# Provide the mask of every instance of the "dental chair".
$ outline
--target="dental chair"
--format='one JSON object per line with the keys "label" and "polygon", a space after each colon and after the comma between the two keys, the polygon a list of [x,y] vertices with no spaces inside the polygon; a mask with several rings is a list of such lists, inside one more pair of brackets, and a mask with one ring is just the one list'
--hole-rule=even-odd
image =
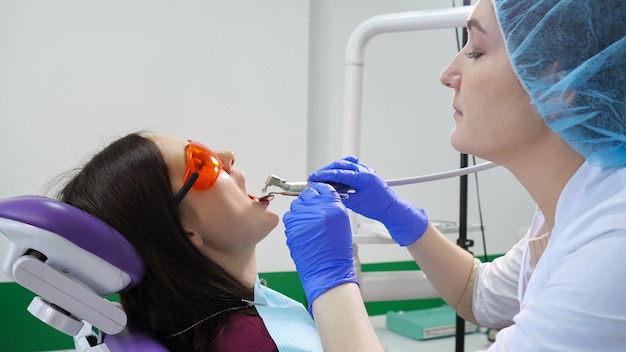
{"label": "dental chair", "polygon": [[77,352],[131,352],[138,351],[155,352],[168,351],[163,345],[146,333],[127,325],[127,316],[119,303],[110,301],[104,297],[132,288],[141,281],[145,273],[145,266],[132,246],[120,233],[100,220],[77,208],[48,198],[37,196],[21,196],[0,200],[0,232],[11,241],[3,263],[3,271],[8,277],[37,295],[27,308],[29,312],[50,326],[73,337]]}

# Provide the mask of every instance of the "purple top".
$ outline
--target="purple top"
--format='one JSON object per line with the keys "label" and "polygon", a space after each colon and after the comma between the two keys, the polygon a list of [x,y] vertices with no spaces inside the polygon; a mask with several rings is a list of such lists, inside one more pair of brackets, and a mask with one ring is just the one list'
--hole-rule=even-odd
{"label": "purple top", "polygon": [[[278,352],[278,348],[266,328],[261,317],[244,314],[233,314],[229,320],[228,324],[217,337],[215,341],[216,352],[239,352],[244,351],[267,352]],[[117,335],[108,335],[104,338],[104,342],[111,352],[163,352],[168,350],[157,339],[140,330],[136,330],[131,327],[127,327],[127,330]]]}
{"label": "purple top", "polygon": [[231,315],[228,324],[224,329],[217,337],[215,343],[216,351],[221,352],[251,351],[260,352],[278,352],[278,348],[268,332],[262,319],[260,316],[256,316],[239,313]]}
{"label": "purple top", "polygon": [[49,198],[31,195],[33,196],[19,196],[0,200],[0,217],[17,221],[24,223],[58,234],[81,248],[92,253],[124,271],[130,276],[131,282],[125,289],[133,287],[140,282],[145,274],[145,265],[131,244],[117,231],[106,223],[79,209],[69,205]]}

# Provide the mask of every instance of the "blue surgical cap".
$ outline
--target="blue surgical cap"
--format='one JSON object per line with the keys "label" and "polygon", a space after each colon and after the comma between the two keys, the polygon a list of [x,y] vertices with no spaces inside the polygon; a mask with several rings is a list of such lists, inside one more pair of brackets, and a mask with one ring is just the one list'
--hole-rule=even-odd
{"label": "blue surgical cap", "polygon": [[551,129],[560,134],[566,142],[593,164],[603,166],[626,165],[626,0],[492,0],[513,68],[540,114]]}

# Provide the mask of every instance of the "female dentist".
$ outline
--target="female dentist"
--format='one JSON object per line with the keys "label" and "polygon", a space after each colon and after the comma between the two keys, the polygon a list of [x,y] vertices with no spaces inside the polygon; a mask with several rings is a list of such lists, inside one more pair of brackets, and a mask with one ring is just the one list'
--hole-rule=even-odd
{"label": "female dentist", "polygon": [[467,23],[469,42],[441,74],[441,83],[454,90],[453,108],[456,126],[451,135],[451,143],[458,151],[496,162],[510,170],[537,203],[536,215],[526,236],[507,253],[491,263],[482,263],[444,237],[428,220],[426,212],[399,198],[373,171],[351,156],[333,163],[309,176],[312,182],[338,182],[352,186],[357,192],[343,201],[329,185],[314,183],[291,204],[291,211],[284,215],[287,243],[300,276],[326,351],[382,351],[365,310],[352,264],[351,232],[346,207],[385,224],[394,240],[408,250],[446,302],[466,319],[482,326],[502,328],[489,351],[626,351],[626,342],[626,190],[626,3],[622,0],[479,0]]}

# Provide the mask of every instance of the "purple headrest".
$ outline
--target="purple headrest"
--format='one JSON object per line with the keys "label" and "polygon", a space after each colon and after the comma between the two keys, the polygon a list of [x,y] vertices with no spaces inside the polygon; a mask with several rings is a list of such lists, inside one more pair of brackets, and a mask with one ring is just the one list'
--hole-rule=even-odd
{"label": "purple headrest", "polygon": [[114,335],[107,335],[103,338],[105,344],[111,352],[143,352],[147,351],[152,352],[167,352],[168,350],[157,340],[143,331],[135,329],[131,326],[128,326],[122,333]]}
{"label": "purple headrest", "polygon": [[17,221],[24,223],[58,234],[86,251],[90,252],[127,273],[131,279],[131,283],[125,289],[132,288],[142,280],[145,274],[145,265],[131,244],[117,231],[106,223],[79,209],[69,205],[49,198],[34,196],[19,196],[0,200],[0,217]]}

